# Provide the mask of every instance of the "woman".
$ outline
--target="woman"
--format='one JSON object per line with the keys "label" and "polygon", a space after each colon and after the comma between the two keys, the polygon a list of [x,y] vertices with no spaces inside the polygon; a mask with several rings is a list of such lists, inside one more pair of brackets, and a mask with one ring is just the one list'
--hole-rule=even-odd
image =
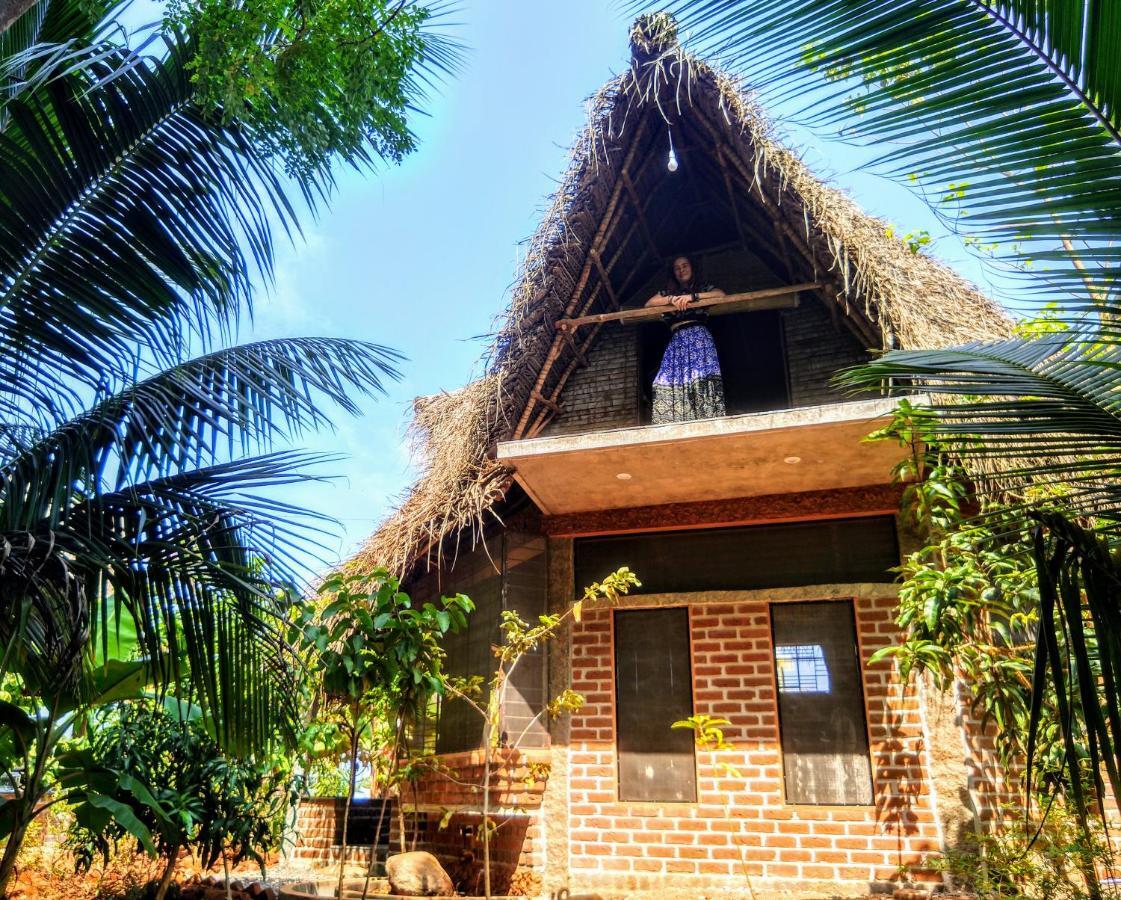
{"label": "woman", "polygon": [[708,318],[705,309],[690,308],[698,293],[705,292],[712,296],[724,296],[723,291],[698,284],[697,270],[688,256],[677,256],[672,263],[666,288],[646,301],[645,307],[666,307],[670,310],[665,317],[670,323],[671,337],[653,384],[652,422],[656,424],[711,418],[725,415],[723,383],[714,341],[704,322]]}

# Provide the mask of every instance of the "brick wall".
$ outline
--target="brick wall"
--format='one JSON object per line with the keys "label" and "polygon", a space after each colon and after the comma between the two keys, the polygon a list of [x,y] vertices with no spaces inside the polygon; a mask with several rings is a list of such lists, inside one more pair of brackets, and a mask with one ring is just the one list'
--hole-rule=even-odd
{"label": "brick wall", "polygon": [[587,355],[588,364],[574,372],[567,383],[560,399],[562,411],[543,432],[547,435],[580,433],[594,430],[637,425],[639,421],[638,329],[611,322],[602,328],[594,345]]}
{"label": "brick wall", "polygon": [[[481,894],[482,839],[480,835],[482,786],[484,782],[483,754],[479,751],[442,755],[438,767],[419,780],[416,791],[406,794],[406,838],[437,856],[461,890]],[[498,827],[491,842],[492,888],[502,894],[514,886],[522,890],[537,886],[546,861],[543,843],[542,802],[549,775],[538,767],[549,758],[548,751],[532,750],[520,751],[497,751],[492,765],[488,816]],[[394,820],[391,846],[398,847],[398,823]]]}
{"label": "brick wall", "polygon": [[849,330],[840,325],[834,325],[825,307],[812,297],[804,297],[800,306],[783,314],[783,327],[792,407],[809,406],[841,401],[845,395],[830,386],[829,380],[837,371],[867,359],[869,355]]}
{"label": "brick wall", "polygon": [[[901,880],[901,869],[913,868],[908,877],[922,882],[936,879],[921,868],[925,854],[939,851],[940,835],[925,774],[923,737],[917,699],[904,694],[888,663],[868,666],[870,654],[896,639],[893,596],[856,601],[876,804],[866,807],[790,806],[784,799],[767,600],[699,603],[690,606],[695,712],[730,719],[725,737],[737,750],[719,754],[698,754],[698,803],[658,804],[617,802],[614,717],[612,616],[607,610],[588,613],[572,635],[572,685],[588,703],[571,721],[569,794],[571,883],[575,889],[742,891],[744,865],[756,889],[797,888],[860,891]],[[722,777],[716,766],[723,761],[738,767],[741,778]]]}
{"label": "brick wall", "polygon": [[[297,811],[295,830],[296,843],[291,855],[295,859],[318,866],[338,862],[341,847],[340,838],[346,798],[308,798],[301,801]],[[351,808],[349,833],[353,835],[358,832],[372,834],[377,827],[381,803],[367,799],[356,802]],[[367,842],[348,846],[347,859],[368,863],[372,846]],[[378,846],[384,846],[388,838],[390,823],[393,818],[392,801],[388,801],[382,824],[382,839]]]}

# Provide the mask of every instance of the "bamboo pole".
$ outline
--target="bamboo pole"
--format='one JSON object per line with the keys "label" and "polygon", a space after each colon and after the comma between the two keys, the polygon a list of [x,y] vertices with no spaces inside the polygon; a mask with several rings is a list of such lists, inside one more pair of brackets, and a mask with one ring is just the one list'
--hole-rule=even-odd
{"label": "bamboo pole", "polygon": [[[613,227],[616,209],[625,188],[625,182],[621,176],[629,167],[645,134],[645,127],[640,126],[635,134],[627,154],[623,161],[606,209],[588,249],[597,253],[610,237],[609,227]],[[579,298],[585,287],[593,267],[593,254],[589,253],[585,257],[580,275],[567,303],[565,311],[569,316],[578,303]],[[562,346],[561,341],[555,337],[530,394],[541,394],[548,373]],[[513,439],[520,438],[529,424],[534,405],[531,397],[513,431]]]}
{"label": "bamboo pole", "polygon": [[[710,308],[735,305],[747,305],[746,311],[759,311],[769,309],[791,308],[798,305],[797,293],[816,290],[824,286],[820,281],[770,288],[728,295],[709,292],[698,294],[698,299],[689,302],[688,309]],[[622,310],[560,320],[556,322],[557,329],[573,329],[585,325],[616,321],[628,323],[658,319],[674,308],[666,306],[657,306]]]}

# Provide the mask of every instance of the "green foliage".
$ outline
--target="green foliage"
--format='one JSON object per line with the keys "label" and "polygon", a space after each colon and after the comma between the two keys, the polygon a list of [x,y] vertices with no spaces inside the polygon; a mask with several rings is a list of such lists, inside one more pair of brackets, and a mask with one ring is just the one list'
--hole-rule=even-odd
{"label": "green foliage", "polygon": [[409,596],[399,591],[399,581],[381,569],[369,576],[334,574],[323,583],[319,594],[328,601],[322,609],[307,608],[302,611],[290,635],[314,652],[315,666],[321,679],[323,693],[329,700],[349,705],[365,702],[374,691],[382,693],[413,704],[443,690],[441,637],[449,631],[465,628],[467,615],[475,607],[465,595],[442,599],[440,607],[430,602],[415,606]]}
{"label": "green foliage", "polygon": [[171,0],[166,20],[171,28],[193,36],[197,48],[188,66],[200,106],[228,122],[241,122],[265,152],[282,160],[288,173],[303,178],[326,172],[335,157],[355,164],[368,159],[369,150],[385,160],[397,161],[416,146],[405,117],[416,100],[415,70],[440,58],[440,39],[424,32],[433,15],[429,8],[406,0],[324,0],[313,5],[288,0]]}
{"label": "green foliage", "polygon": [[[907,232],[898,237],[907,247],[910,252],[916,255],[932,243],[932,238],[928,230],[923,229]],[[896,237],[894,228],[888,226],[885,230],[888,237]]]}
{"label": "green foliage", "polygon": [[955,885],[983,900],[1081,900],[1087,896],[1085,879],[1080,868],[1080,860],[1093,859],[1105,872],[1111,869],[1112,859],[1104,834],[1096,828],[1088,836],[1082,832],[1076,819],[1059,807],[1055,807],[1037,830],[1024,831],[1021,810],[1005,809],[1004,816],[1010,827],[979,835],[972,832],[962,834],[962,844],[926,861],[931,869],[948,873]]}
{"label": "green foliage", "polygon": [[[234,3],[175,6],[171,20],[193,31],[169,29],[145,56],[126,45],[117,2],[42,0],[0,37],[0,444],[0,676],[16,676],[28,700],[4,707],[0,730],[0,761],[18,786],[0,805],[0,823],[8,839],[0,857],[0,894],[5,894],[23,835],[56,794],[80,788],[81,766],[61,766],[69,735],[95,708],[151,686],[199,709],[209,734],[226,749],[247,754],[294,741],[301,669],[282,636],[315,515],[260,496],[258,490],[309,479],[305,466],[319,458],[275,449],[275,445],[326,423],[330,402],[356,413],[356,398],[379,392],[395,355],[371,343],[303,337],[227,348],[258,281],[272,275],[274,229],[298,233],[300,220],[276,171],[283,157],[308,203],[327,192],[333,157],[359,164],[372,152],[394,160],[412,145],[402,117],[428,67],[447,65],[449,46],[427,30],[433,21],[425,9],[331,2],[298,8]],[[94,825],[108,815],[142,841],[148,838],[131,805],[143,797],[99,768],[81,807]],[[257,839],[231,811],[223,829],[248,847]],[[120,650],[122,632],[135,636],[135,659]]]}
{"label": "green foliage", "polygon": [[[675,729],[689,729],[693,731],[695,748],[699,751],[714,753],[734,750],[735,746],[726,741],[723,728],[731,724],[729,720],[704,714],[698,714],[674,722],[671,727]],[[732,765],[722,761],[717,764],[717,771],[726,776],[736,778],[740,777],[740,771]]]}
{"label": "green foliage", "polygon": [[[296,796],[291,773],[266,761],[239,760],[226,756],[196,721],[179,721],[168,715],[136,704],[129,704],[101,719],[92,732],[89,747],[70,763],[77,771],[115,773],[119,778],[109,806],[81,790],[72,790],[67,798],[75,805],[69,843],[80,869],[88,869],[99,856],[106,863],[121,840],[130,835],[150,851],[172,859],[182,847],[192,849],[204,867],[210,867],[223,855],[233,864],[250,857],[263,867],[266,854],[280,847],[286,816]],[[138,836],[136,822],[155,838],[154,845]]]}
{"label": "green foliage", "polygon": [[[358,763],[363,741],[372,749],[367,758],[375,769],[375,783],[380,790],[399,789],[402,780],[415,774],[409,766],[401,767],[401,757],[407,750],[405,731],[408,723],[419,719],[432,697],[445,691],[443,636],[466,626],[467,616],[475,607],[466,596],[443,597],[439,605],[427,603],[417,605],[399,589],[399,581],[382,568],[368,575],[333,574],[320,586],[320,604],[298,606],[289,631],[289,640],[300,645],[311,668],[326,717],[313,724],[304,737],[328,760],[342,745],[350,768],[343,834],[356,788]],[[339,870],[339,891],[342,885],[346,857],[345,837]],[[402,843],[405,839],[403,813],[398,802]]]}
{"label": "green foliage", "polygon": [[[901,576],[897,621],[904,633],[904,641],[876,652],[871,661],[894,658],[904,681],[917,673],[928,672],[942,689],[950,689],[959,678],[970,692],[972,705],[984,724],[995,724],[998,750],[1011,771],[1016,771],[1026,757],[1030,718],[1035,647],[1039,624],[1039,596],[1031,531],[1034,524],[1021,509],[986,502],[978,509],[966,471],[931,438],[929,414],[901,399],[890,423],[868,440],[894,440],[909,451],[892,473],[897,483],[903,483],[902,524],[923,545],[906,555],[898,570]],[[1036,772],[1048,785],[1061,784],[1063,757],[1056,718],[1052,718],[1042,737]],[[1053,696],[1047,706],[1054,712]]]}

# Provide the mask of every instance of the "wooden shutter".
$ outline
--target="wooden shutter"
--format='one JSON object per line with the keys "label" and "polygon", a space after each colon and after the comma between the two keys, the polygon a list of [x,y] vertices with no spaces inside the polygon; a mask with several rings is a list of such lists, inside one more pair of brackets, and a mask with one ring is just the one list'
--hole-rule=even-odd
{"label": "wooden shutter", "polygon": [[690,656],[688,610],[683,607],[615,612],[615,665],[619,799],[629,801],[663,801],[696,802],[696,774],[693,731],[671,728],[674,722],[692,716],[692,673]]}
{"label": "wooden shutter", "polygon": [[873,798],[864,699],[852,601],[771,604],[771,614],[786,797],[789,803],[831,805],[871,805]]}

